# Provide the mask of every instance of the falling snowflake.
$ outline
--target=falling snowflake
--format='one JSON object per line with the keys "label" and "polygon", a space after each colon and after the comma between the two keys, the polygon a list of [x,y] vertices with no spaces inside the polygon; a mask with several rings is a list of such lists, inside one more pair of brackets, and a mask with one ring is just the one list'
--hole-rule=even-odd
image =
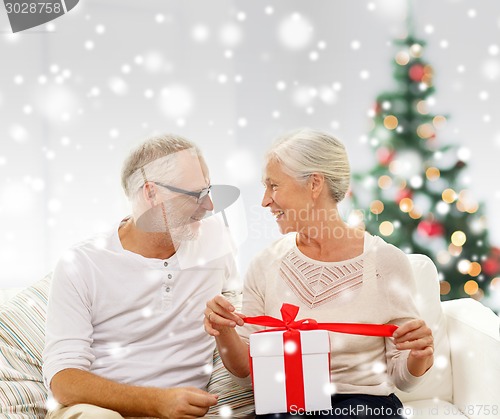
{"label": "falling snowflake", "polygon": [[114,76],[116,77],[112,77],[109,81],[108,86],[112,92],[120,96],[127,94],[129,89],[127,84],[124,79],[120,77]]}
{"label": "falling snowflake", "polygon": [[232,417],[232,410],[230,406],[226,405],[223,406],[222,405],[219,411],[219,414],[221,417],[228,418]]}
{"label": "falling snowflake", "polygon": [[52,85],[41,89],[37,94],[36,101],[37,107],[44,116],[52,122],[57,123],[77,113],[79,106],[79,102],[76,93],[69,88],[63,85]]}
{"label": "falling snowflake", "polygon": [[45,405],[48,411],[56,410],[59,406],[59,403],[52,397],[48,397],[46,401]]}
{"label": "falling snowflake", "polygon": [[284,350],[286,354],[293,354],[297,352],[298,348],[296,343],[292,341],[287,341],[284,346]]}
{"label": "falling snowflake", "polygon": [[333,383],[327,383],[323,388],[323,392],[328,395],[332,395],[336,394],[337,390],[337,388],[335,384]]}
{"label": "falling snowflake", "polygon": [[277,372],[274,376],[274,380],[279,383],[281,383],[285,382],[285,374],[282,372]]}
{"label": "falling snowflake", "polygon": [[56,199],[53,198],[48,201],[47,206],[48,211],[52,213],[56,213],[60,211],[62,207],[62,204],[60,200]]}
{"label": "falling snowflake", "polygon": [[374,374],[380,374],[386,371],[386,367],[385,363],[381,362],[374,362],[371,369]]}
{"label": "falling snowflake", "polygon": [[28,137],[28,133],[25,127],[17,124],[13,125],[10,129],[10,135],[16,142],[21,143],[25,142],[26,141]]}
{"label": "falling snowflake", "polygon": [[240,44],[243,38],[243,33],[241,29],[237,24],[231,23],[226,23],[221,29],[219,33],[219,38],[222,44],[229,48],[234,47]]}
{"label": "falling snowflake", "polygon": [[151,73],[156,73],[162,70],[165,66],[165,64],[163,56],[160,52],[156,51],[149,51],[144,57],[140,56],[135,59],[136,64],[144,65],[145,70]]}
{"label": "falling snowflake", "polygon": [[312,38],[313,32],[313,27],[310,22],[299,13],[294,13],[284,19],[279,26],[278,31],[279,39],[284,46],[292,50],[300,50],[309,44]]}
{"label": "falling snowflake", "polygon": [[213,364],[211,363],[209,363],[203,366],[203,373],[207,375],[210,375],[212,373],[213,369]]}
{"label": "falling snowflake", "polygon": [[194,26],[191,31],[191,35],[193,39],[194,40],[200,43],[205,42],[209,39],[210,33],[209,28],[205,25],[200,24],[195,26]]}
{"label": "falling snowflake", "polygon": [[305,107],[309,106],[314,98],[314,90],[312,90],[306,86],[301,86],[294,88],[292,100],[295,105],[299,107]]}
{"label": "falling snowflake", "polygon": [[484,77],[490,80],[496,80],[499,78],[500,74],[500,61],[495,59],[491,59],[484,62],[483,63],[481,67],[481,72]]}
{"label": "falling snowflake", "polygon": [[161,90],[161,94],[159,98],[159,102],[160,108],[165,115],[171,118],[180,118],[189,115],[193,107],[194,100],[190,90],[184,86],[179,84],[175,84],[164,88]]}
{"label": "falling snowflake", "polygon": [[258,164],[253,153],[250,150],[240,149],[229,155],[226,161],[226,167],[229,173],[230,178],[235,180],[235,182],[242,183],[248,183],[254,181],[258,178]]}

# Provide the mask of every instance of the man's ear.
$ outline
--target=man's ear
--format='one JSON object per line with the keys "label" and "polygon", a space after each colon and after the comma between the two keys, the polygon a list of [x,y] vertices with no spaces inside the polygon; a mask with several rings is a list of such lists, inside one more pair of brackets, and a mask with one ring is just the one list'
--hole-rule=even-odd
{"label": "man's ear", "polygon": [[154,183],[150,182],[146,182],[143,187],[143,196],[146,202],[150,202],[151,206],[155,206],[156,204],[156,194],[155,187]]}

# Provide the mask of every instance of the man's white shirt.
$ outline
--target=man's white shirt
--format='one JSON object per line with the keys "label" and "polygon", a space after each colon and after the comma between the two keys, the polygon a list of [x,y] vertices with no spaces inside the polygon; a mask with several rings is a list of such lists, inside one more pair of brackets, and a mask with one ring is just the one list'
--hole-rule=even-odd
{"label": "man's white shirt", "polygon": [[[212,367],[212,356],[215,345],[213,338],[204,332],[203,319],[206,302],[221,292],[240,291],[241,286],[234,259],[224,234],[214,235],[214,228],[222,228],[214,217],[210,222],[203,221],[198,239],[184,242],[173,256],[167,259],[146,258],[123,248],[119,239],[117,226],[112,231],[78,244],[65,253],[58,263],[54,272],[48,307],[43,369],[45,383],[48,388],[54,375],[63,369],[72,368],[88,371],[114,381],[136,385],[161,387],[190,386],[205,388],[209,380]],[[214,247],[222,250],[214,253]]]}

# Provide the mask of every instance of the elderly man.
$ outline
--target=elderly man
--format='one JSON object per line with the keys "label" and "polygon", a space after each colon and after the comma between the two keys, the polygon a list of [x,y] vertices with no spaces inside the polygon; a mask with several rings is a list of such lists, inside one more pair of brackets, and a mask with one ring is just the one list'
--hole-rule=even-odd
{"label": "elderly man", "polygon": [[63,256],[55,269],[49,302],[44,355],[44,379],[59,407],[49,412],[47,418],[114,418],[142,416],[168,418],[203,416],[217,401],[217,397],[204,391],[210,377],[214,342],[203,330],[203,314],[205,301],[217,294],[238,292],[240,286],[231,252],[212,252],[222,236],[212,226],[204,230],[204,216],[213,210],[208,169],[198,148],[187,139],[168,135],[147,140],[133,151],[124,163],[122,174],[122,185],[132,207],[132,216],[125,218],[110,232],[76,245]]}

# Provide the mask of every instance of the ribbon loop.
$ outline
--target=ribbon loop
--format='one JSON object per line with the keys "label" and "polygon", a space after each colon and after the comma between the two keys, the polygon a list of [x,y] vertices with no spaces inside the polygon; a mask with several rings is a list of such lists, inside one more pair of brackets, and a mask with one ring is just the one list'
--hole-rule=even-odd
{"label": "ribbon loop", "polygon": [[280,311],[282,316],[283,321],[288,325],[294,321],[298,313],[299,309],[299,307],[291,304],[285,303],[281,307]]}

